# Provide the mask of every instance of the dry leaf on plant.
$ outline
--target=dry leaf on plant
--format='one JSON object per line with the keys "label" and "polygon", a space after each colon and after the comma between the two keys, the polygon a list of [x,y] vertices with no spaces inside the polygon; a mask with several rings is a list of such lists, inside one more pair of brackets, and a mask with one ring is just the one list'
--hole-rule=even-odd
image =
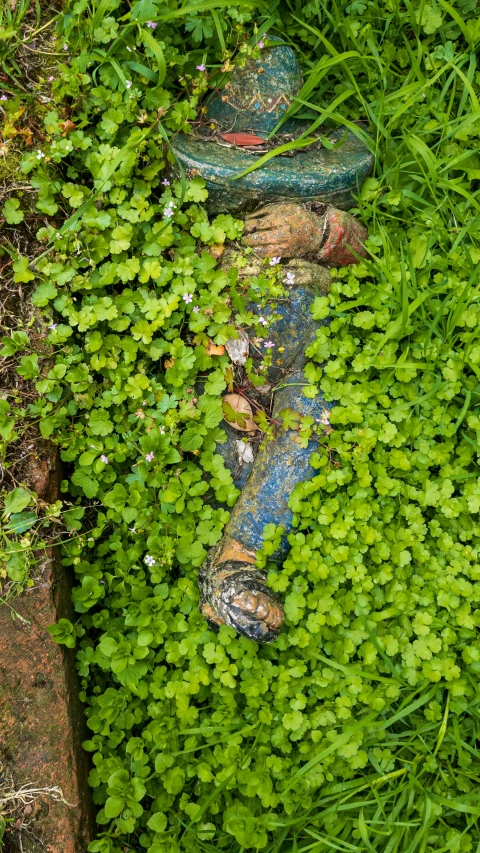
{"label": "dry leaf on plant", "polygon": [[217,345],[212,341],[210,341],[206,348],[206,352],[209,356],[215,355],[219,356],[225,354],[225,347],[222,345]]}
{"label": "dry leaf on plant", "polygon": [[238,430],[248,432],[259,429],[253,419],[253,412],[251,406],[245,398],[238,394],[229,394],[224,397],[222,403],[222,408],[225,420],[229,425]]}

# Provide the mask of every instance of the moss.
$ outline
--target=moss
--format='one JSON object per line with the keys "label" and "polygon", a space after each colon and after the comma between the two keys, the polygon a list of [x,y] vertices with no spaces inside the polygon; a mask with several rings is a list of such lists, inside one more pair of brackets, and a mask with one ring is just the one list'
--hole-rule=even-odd
{"label": "moss", "polygon": [[3,156],[0,156],[0,183],[7,185],[13,180],[24,179],[20,169],[20,164],[22,156],[21,152],[11,144],[11,146],[3,145]]}

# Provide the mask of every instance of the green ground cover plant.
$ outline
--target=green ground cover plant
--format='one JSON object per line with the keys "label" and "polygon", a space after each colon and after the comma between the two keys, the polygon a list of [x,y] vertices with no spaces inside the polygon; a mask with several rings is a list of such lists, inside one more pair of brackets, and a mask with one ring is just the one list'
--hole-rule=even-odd
{"label": "green ground cover plant", "polygon": [[[479,758],[480,482],[480,356],[479,75],[476,58],[480,28],[474,2],[287,2],[167,4],[152,0],[69,2],[58,24],[58,48],[68,56],[52,83],[57,106],[43,111],[45,143],[21,161],[47,222],[37,234],[45,249],[37,258],[12,257],[12,282],[35,285],[33,303],[49,315],[50,361],[33,351],[22,329],[3,343],[22,380],[34,382],[40,397],[26,409],[44,436],[58,442],[65,465],[63,561],[76,572],[75,625],[65,619],[50,629],[57,642],[75,646],[87,714],[98,831],[91,853],[210,851],[434,853],[480,852]],[[223,440],[220,394],[230,385],[229,359],[210,350],[228,340],[235,322],[252,329],[259,319],[245,310],[245,292],[214,261],[220,245],[241,236],[242,224],[228,215],[207,221],[203,181],[176,173],[168,138],[191,127],[203,95],[266,34],[281,35],[298,50],[306,75],[296,112],[318,124],[368,122],[376,169],[361,191],[355,211],[369,227],[369,260],[334,274],[330,296],[315,300],[315,318],[333,317],[308,349],[307,380],[335,402],[330,435],[318,435],[314,480],[296,488],[291,499],[296,518],[290,553],[280,570],[270,561],[278,531],[269,529],[259,561],[270,569],[269,582],[285,599],[286,629],[275,645],[260,648],[225,627],[213,635],[197,610],[196,574],[208,548],[218,540],[238,493],[215,448]],[[268,268],[248,286],[258,302],[274,306],[280,284]],[[3,513],[22,526],[29,508],[17,491]],[[12,533],[5,571],[21,572],[19,538]],[[0,423],[7,441],[18,414],[5,400]],[[13,228],[22,206],[13,199],[3,214]],[[13,92],[1,107],[13,115],[22,98]]]}

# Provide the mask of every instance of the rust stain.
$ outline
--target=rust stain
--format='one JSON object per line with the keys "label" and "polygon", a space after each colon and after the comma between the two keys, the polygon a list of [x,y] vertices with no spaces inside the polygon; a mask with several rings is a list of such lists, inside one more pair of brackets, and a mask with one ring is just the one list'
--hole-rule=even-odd
{"label": "rust stain", "polygon": [[255,564],[256,557],[256,553],[246,548],[242,543],[235,539],[228,537],[221,541],[221,550],[217,553],[215,563],[221,563],[229,561],[242,561],[251,564]]}
{"label": "rust stain", "polygon": [[358,263],[357,254],[361,259],[367,256],[363,245],[368,235],[366,228],[354,217],[343,211],[328,206],[325,216],[325,239],[318,254],[318,260],[326,266],[331,267],[340,267]]}

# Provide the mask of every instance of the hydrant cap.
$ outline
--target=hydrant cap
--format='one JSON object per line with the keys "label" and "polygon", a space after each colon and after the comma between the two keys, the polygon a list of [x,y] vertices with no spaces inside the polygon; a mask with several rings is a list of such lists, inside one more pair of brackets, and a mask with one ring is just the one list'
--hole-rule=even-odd
{"label": "hydrant cap", "polygon": [[[281,38],[269,37],[269,46],[261,51],[261,59],[249,59],[244,67],[235,67],[224,89],[213,94],[208,103],[206,119],[217,123],[219,131],[224,133],[237,132],[254,133],[264,137],[272,132],[293,102],[294,97],[298,94],[303,84],[302,71],[292,48],[282,43]],[[290,119],[282,127],[278,133],[301,132],[307,124]]]}
{"label": "hydrant cap", "polygon": [[[187,176],[204,178],[209,195],[206,204],[210,213],[228,212],[238,214],[266,203],[284,200],[305,202],[314,201],[328,203],[338,208],[347,209],[352,205],[352,192],[358,192],[364,180],[373,169],[373,156],[359,136],[346,128],[319,128],[314,136],[328,135],[331,145],[324,146],[320,141],[295,151],[293,156],[275,156],[257,169],[240,178],[238,176],[268,150],[265,145],[249,150],[235,140],[225,140],[224,134],[249,133],[266,140],[293,102],[302,86],[302,73],[294,51],[278,39],[269,37],[269,46],[262,49],[261,60],[249,60],[244,67],[234,69],[224,89],[211,95],[203,123],[190,134],[180,134],[173,137],[171,145]],[[311,122],[292,117],[285,121],[272,142],[273,148],[283,141],[295,139]]]}

